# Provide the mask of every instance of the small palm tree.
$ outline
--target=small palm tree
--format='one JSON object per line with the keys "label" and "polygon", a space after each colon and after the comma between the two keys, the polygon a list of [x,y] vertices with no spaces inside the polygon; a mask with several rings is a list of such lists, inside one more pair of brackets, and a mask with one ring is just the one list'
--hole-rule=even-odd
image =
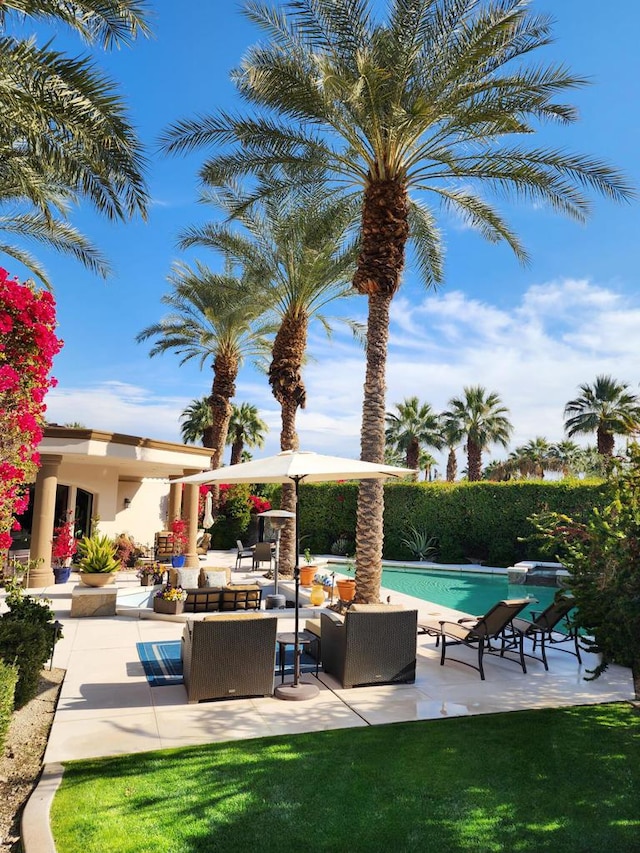
{"label": "small palm tree", "polygon": [[458,422],[466,439],[467,463],[467,474],[469,481],[477,481],[481,479],[482,461],[482,453],[492,444],[499,444],[506,447],[513,428],[507,417],[509,410],[502,403],[498,394],[494,392],[487,394],[487,390],[479,386],[471,386],[463,388],[463,398],[452,398],[449,402],[450,409],[444,414],[445,419],[452,418]]}
{"label": "small palm tree", "polygon": [[387,444],[395,445],[398,450],[405,453],[405,464],[407,468],[416,469],[415,480],[418,476],[421,449],[428,447],[438,449],[442,447],[440,418],[433,410],[429,403],[421,404],[416,396],[410,398],[406,398],[403,403],[396,404],[396,413],[387,411],[386,420],[387,425],[386,434],[386,440]]}
{"label": "small palm tree", "polygon": [[267,327],[257,321],[262,312],[251,291],[242,280],[228,274],[215,274],[202,264],[196,263],[195,269],[183,264],[176,264],[169,279],[174,291],[162,297],[162,302],[174,311],[160,321],[145,328],[137,336],[138,343],[155,337],[149,353],[151,357],[174,349],[181,357],[181,364],[191,359],[198,359],[201,367],[208,362],[213,370],[212,392],[208,399],[211,412],[211,431],[205,435],[212,449],[211,468],[220,468],[232,410],[231,401],[235,395],[235,383],[239,369],[245,358],[258,358],[265,353]]}
{"label": "small palm tree", "polygon": [[615,435],[629,435],[640,428],[640,397],[628,390],[630,385],[618,381],[607,375],[599,375],[592,386],[586,383],[579,386],[581,395],[567,403],[564,410],[565,419],[565,430],[568,436],[597,433],[597,451],[604,456],[611,457],[614,449]]}
{"label": "small palm tree", "polygon": [[256,406],[243,402],[240,406],[233,404],[227,439],[227,444],[231,444],[232,450],[230,464],[234,465],[244,460],[245,446],[263,448],[265,440],[264,435],[268,430],[268,426],[260,417]]}
{"label": "small palm tree", "polygon": [[581,460],[582,448],[577,444],[570,440],[565,440],[553,444],[550,449],[550,455],[555,461],[556,470],[561,471],[564,477],[575,476],[581,469]]}
{"label": "small palm tree", "polygon": [[193,400],[184,410],[179,418],[183,421],[181,425],[181,434],[183,442],[189,444],[201,443],[203,447],[213,448],[213,440],[212,436],[213,426],[210,402],[208,396]]}
{"label": "small palm tree", "polygon": [[464,430],[458,419],[451,413],[444,412],[441,416],[441,434],[443,446],[448,450],[446,469],[446,478],[447,482],[454,482],[457,476],[457,462],[456,451],[464,437]]}

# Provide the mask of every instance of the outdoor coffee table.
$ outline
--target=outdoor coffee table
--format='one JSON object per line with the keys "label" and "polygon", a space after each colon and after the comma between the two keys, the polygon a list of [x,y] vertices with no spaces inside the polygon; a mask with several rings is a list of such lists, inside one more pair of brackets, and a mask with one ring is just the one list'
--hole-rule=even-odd
{"label": "outdoor coffee table", "polygon": [[[285,655],[287,646],[295,646],[295,632],[277,633],[276,639],[278,646],[278,657],[280,664],[281,683],[284,683],[285,665]],[[298,634],[298,644],[303,650],[305,646],[309,646],[313,643],[318,644],[320,638],[309,632],[301,630]],[[316,654],[316,669],[315,673],[317,678],[319,669],[319,654]]]}

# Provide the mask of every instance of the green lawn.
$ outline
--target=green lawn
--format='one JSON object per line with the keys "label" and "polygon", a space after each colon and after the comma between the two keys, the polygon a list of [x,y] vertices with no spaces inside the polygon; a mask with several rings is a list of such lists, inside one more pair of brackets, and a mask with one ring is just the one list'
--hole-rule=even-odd
{"label": "green lawn", "polygon": [[348,851],[419,851],[423,853],[499,853],[586,851],[613,853],[640,850],[640,711],[625,703],[439,720],[250,740],[66,764],[63,781],[52,806],[52,825],[58,853],[163,853],[188,853],[216,851]]}

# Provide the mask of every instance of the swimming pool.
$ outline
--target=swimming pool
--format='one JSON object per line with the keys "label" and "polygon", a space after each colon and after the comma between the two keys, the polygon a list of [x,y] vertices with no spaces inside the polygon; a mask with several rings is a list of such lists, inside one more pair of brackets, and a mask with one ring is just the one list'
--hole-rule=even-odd
{"label": "swimming pool", "polygon": [[[521,615],[525,618],[531,618],[530,609],[539,611],[551,603],[557,591],[556,587],[525,585],[510,585],[506,574],[483,574],[460,571],[404,568],[383,568],[382,579],[382,586],[414,597],[475,615],[483,614],[500,599],[532,597],[532,604],[524,609]],[[340,571],[353,576],[353,570],[349,571],[346,567],[341,567]]]}

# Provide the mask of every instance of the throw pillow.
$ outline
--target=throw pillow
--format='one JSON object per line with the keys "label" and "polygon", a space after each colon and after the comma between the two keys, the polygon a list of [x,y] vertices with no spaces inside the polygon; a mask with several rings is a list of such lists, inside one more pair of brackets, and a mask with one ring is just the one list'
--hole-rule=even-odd
{"label": "throw pillow", "polygon": [[197,568],[190,569],[186,568],[176,568],[177,580],[177,584],[184,589],[192,588],[198,588],[198,582],[200,570]]}
{"label": "throw pillow", "polygon": [[223,571],[204,571],[205,579],[205,587],[225,587],[227,580],[227,576],[226,571],[222,570]]}

